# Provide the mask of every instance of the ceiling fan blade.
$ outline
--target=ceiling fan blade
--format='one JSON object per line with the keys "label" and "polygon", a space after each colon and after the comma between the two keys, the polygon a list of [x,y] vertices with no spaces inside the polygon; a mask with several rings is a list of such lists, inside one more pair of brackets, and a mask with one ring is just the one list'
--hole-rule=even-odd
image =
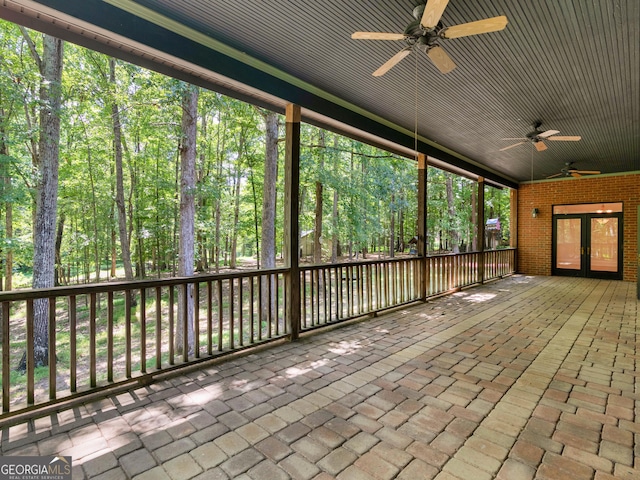
{"label": "ceiling fan blade", "polygon": [[352,39],[375,40],[400,40],[405,39],[406,35],[402,33],[375,32],[374,32],[354,32],[351,36]]}
{"label": "ceiling fan blade", "polygon": [[573,171],[571,172],[570,173],[570,174],[572,177],[579,178],[582,176],[579,172],[578,174],[577,171]]}
{"label": "ceiling fan blade", "polygon": [[500,16],[453,26],[445,29],[442,34],[446,39],[456,38],[486,33],[503,30],[506,26],[508,22],[506,16]]}
{"label": "ceiling fan blade", "polygon": [[523,144],[527,142],[523,141],[518,143],[517,143],[503,148],[498,151],[504,151],[515,147]]}
{"label": "ceiling fan blade", "polygon": [[554,141],[580,141],[582,137],[578,136],[555,136],[547,138],[547,140]]}
{"label": "ceiling fan blade", "polygon": [[540,152],[546,150],[547,148],[546,144],[543,143],[545,142],[539,141],[533,143],[537,151]]}
{"label": "ceiling fan blade", "polygon": [[583,175],[596,175],[601,174],[601,171],[596,171],[578,170],[577,170],[572,171]]}
{"label": "ceiling fan blade", "polygon": [[548,130],[544,132],[537,135],[538,137],[542,138],[546,138],[561,132],[554,130]]}
{"label": "ceiling fan blade", "polygon": [[440,71],[441,73],[445,74],[451,72],[456,66],[455,64],[448,55],[441,47],[437,45],[428,50],[427,54],[431,60]]}
{"label": "ceiling fan blade", "polygon": [[559,173],[546,177],[546,179],[550,179],[562,176],[565,174],[563,173]]}
{"label": "ceiling fan blade", "polygon": [[373,73],[373,76],[381,76],[383,75],[404,58],[411,52],[411,47],[405,47],[405,48],[393,56]]}
{"label": "ceiling fan blade", "polygon": [[428,0],[425,7],[423,14],[420,21],[420,25],[424,28],[430,29],[436,27],[441,17],[449,2],[449,0]]}

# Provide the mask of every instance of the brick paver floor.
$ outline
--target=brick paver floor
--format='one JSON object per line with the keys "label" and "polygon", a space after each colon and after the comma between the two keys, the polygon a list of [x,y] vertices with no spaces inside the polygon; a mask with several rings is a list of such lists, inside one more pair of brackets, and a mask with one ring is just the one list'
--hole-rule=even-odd
{"label": "brick paver floor", "polygon": [[530,479],[577,480],[640,479],[640,396],[636,369],[639,310],[635,284],[588,279],[516,276],[465,291],[233,359],[127,393],[2,430],[1,455],[72,455],[75,479],[289,479],[352,479],[525,480]]}

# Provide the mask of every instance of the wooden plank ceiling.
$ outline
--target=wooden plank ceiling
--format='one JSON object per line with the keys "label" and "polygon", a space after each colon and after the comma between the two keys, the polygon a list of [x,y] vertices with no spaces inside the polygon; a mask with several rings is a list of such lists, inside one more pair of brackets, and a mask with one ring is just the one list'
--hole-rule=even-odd
{"label": "wooden plank ceiling", "polygon": [[[309,97],[307,109],[317,106],[323,115],[335,114],[339,120],[397,142],[398,137],[386,133],[401,132],[401,143],[410,148],[415,125],[430,154],[446,161],[460,159],[459,165],[509,185],[556,174],[570,161],[576,169],[600,171],[605,174],[640,170],[640,3],[636,0],[599,1],[569,0],[450,0],[441,20],[445,27],[505,14],[509,23],[503,31],[441,41],[442,45],[457,67],[446,75],[439,72],[423,51],[415,51],[380,78],[370,74],[407,44],[402,41],[351,40],[354,30],[400,32],[413,20],[411,12],[420,2],[415,0],[327,0],[314,2],[283,0],[109,0],[100,3],[94,0],[3,0],[3,17],[27,23],[15,10],[15,3],[29,4],[36,9],[52,9],[177,56],[190,57],[189,61],[227,76],[237,70],[240,81],[276,97],[291,101],[286,86],[292,83],[299,91],[294,101]],[[541,130],[554,129],[561,135],[577,135],[583,138],[575,142],[546,142],[548,149],[538,153],[530,141],[502,152],[500,149],[518,141],[502,139],[524,137],[537,119],[542,122]],[[211,51],[223,52],[223,57],[207,57],[177,43],[175,33]],[[227,57],[258,70],[274,69],[264,78],[224,66]],[[160,30],[127,28],[131,18],[158,26]],[[321,106],[326,98],[340,107],[332,109]],[[371,122],[386,126],[381,131],[371,127]],[[224,52],[225,45],[236,50]]]}

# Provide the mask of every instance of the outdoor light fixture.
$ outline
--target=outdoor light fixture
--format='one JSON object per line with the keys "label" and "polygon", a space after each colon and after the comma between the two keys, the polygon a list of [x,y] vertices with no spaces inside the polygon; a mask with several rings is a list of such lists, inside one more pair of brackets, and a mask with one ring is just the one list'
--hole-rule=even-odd
{"label": "outdoor light fixture", "polygon": [[537,217],[539,212],[538,208],[533,208],[532,213],[532,217],[535,218]]}

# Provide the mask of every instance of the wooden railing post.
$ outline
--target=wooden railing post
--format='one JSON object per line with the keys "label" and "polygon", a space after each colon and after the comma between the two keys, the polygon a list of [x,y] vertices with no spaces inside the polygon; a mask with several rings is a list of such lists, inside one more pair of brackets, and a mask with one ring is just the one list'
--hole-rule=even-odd
{"label": "wooden railing post", "polygon": [[284,278],[285,289],[286,321],[289,325],[290,339],[295,340],[299,337],[300,327],[300,287],[299,250],[299,226],[298,222],[299,206],[299,169],[300,147],[300,132],[301,110],[299,105],[288,104],[286,108],[286,138],[284,196],[284,254],[285,266],[289,269]]}
{"label": "wooden railing post", "polygon": [[485,221],[484,209],[485,205],[484,196],[485,185],[483,177],[478,177],[477,184],[478,191],[477,212],[476,219],[477,217],[477,231],[479,258],[478,272],[480,283],[484,283],[485,279],[484,267],[485,267]]}
{"label": "wooden railing post", "polygon": [[420,153],[418,156],[418,176],[417,223],[417,255],[421,258],[419,287],[420,291],[420,297],[424,302],[427,298],[428,280],[427,242],[427,188],[428,172],[427,155]]}

